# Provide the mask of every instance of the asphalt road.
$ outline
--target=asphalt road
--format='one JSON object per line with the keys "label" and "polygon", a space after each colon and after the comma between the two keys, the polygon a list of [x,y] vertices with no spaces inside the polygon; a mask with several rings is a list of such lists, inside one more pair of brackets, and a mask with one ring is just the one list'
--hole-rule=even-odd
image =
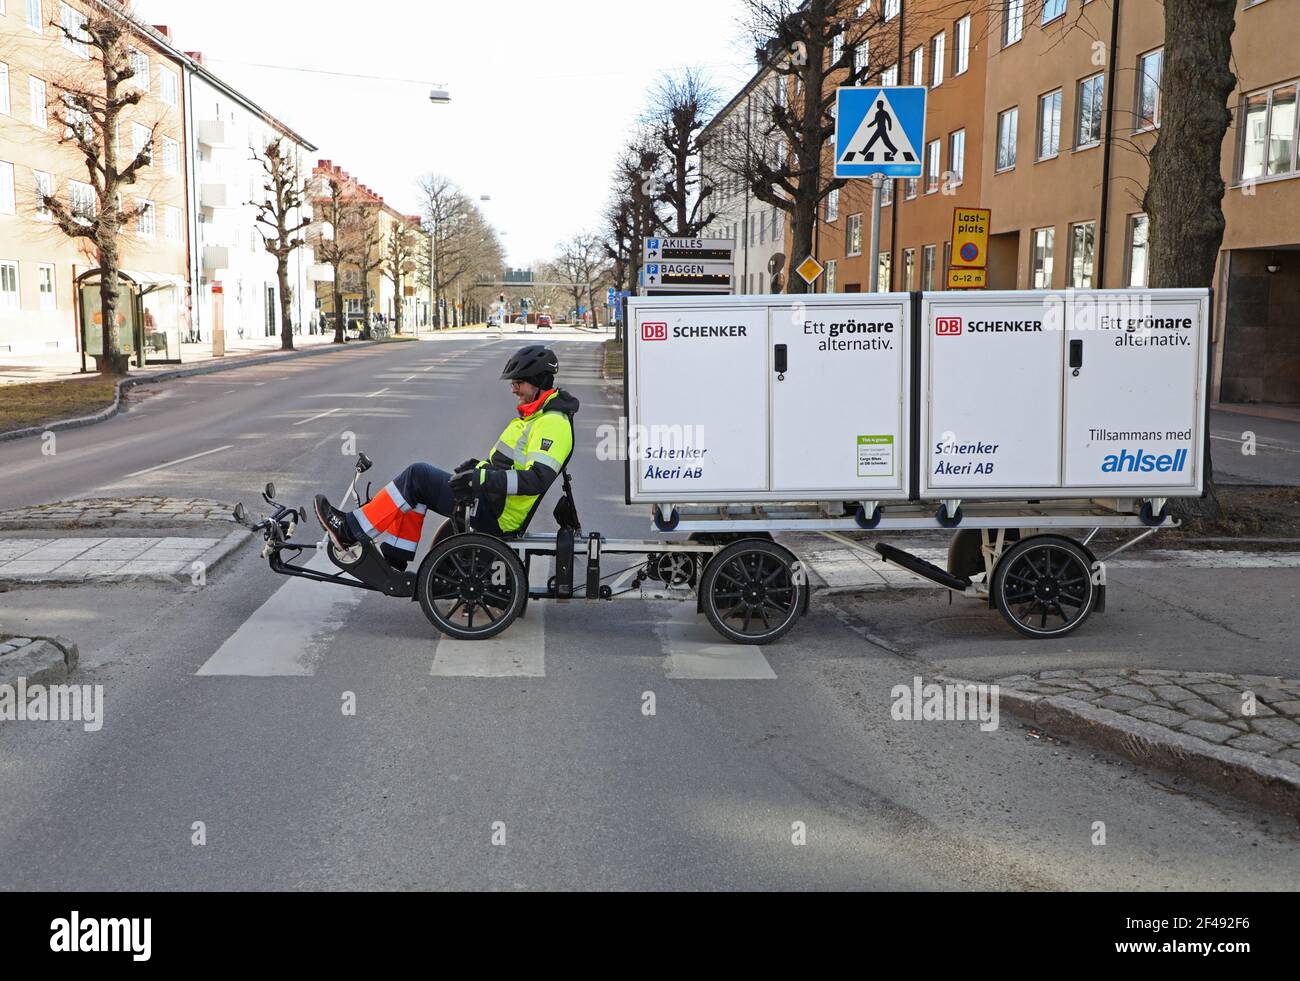
{"label": "asphalt road", "polygon": [[1212,411],[1210,415],[1210,431],[1213,463],[1216,481],[1223,484],[1300,486],[1300,422],[1267,418],[1234,412]]}
{"label": "asphalt road", "polygon": [[[416,604],[273,576],[250,543],[200,587],[119,585],[14,590],[0,595],[0,624],[11,631],[70,634],[83,646],[79,682],[105,685],[105,725],[95,734],[61,723],[4,723],[0,736],[0,888],[137,889],[571,889],[845,888],[850,889],[1294,889],[1300,873],[1295,824],[1085,748],[1033,737],[1009,717],[992,733],[961,723],[907,723],[890,720],[890,688],[928,670],[911,652],[872,642],[852,620],[814,611],[783,643],[762,649],[727,647],[682,603],[536,605],[512,630],[475,653],[437,637]],[[336,498],[348,479],[347,433],[376,461],[376,480],[416,458],[451,465],[488,447],[511,412],[509,393],[496,374],[520,338],[457,336],[235,371],[142,389],[129,412],[98,427],[59,434],[55,456],[41,456],[39,440],[0,444],[0,485],[6,505],[90,495],[170,494],[255,502],[262,482],[273,478],[286,500],[307,502],[321,488]],[[615,424],[622,400],[598,375],[598,346],[555,334],[564,385],[582,400],[573,475],[585,527],[616,537],[649,537],[648,521],[622,503],[622,463],[595,459],[600,426]],[[1203,629],[1191,615],[1169,619],[1174,637]],[[1234,572],[1223,571],[1209,589],[1232,589]],[[1106,823],[1107,844],[1093,845],[1096,821]],[[340,707],[354,694],[355,717]],[[200,821],[207,843],[192,843]]]}

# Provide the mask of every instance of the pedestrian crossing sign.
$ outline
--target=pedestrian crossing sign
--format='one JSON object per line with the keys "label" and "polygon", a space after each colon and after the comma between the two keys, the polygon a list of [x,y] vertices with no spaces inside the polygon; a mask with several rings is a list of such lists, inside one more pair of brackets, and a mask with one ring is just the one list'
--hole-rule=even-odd
{"label": "pedestrian crossing sign", "polygon": [[923,161],[926,90],[924,86],[875,87],[840,87],[837,92],[834,178],[865,178],[878,175],[894,178],[920,178],[923,174]]}

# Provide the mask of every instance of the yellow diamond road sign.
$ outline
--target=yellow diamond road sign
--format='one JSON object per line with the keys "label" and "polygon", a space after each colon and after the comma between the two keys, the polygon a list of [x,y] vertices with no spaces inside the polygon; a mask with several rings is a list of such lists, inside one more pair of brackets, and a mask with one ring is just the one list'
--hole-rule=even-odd
{"label": "yellow diamond road sign", "polygon": [[824,267],[812,256],[808,256],[797,268],[796,271],[804,281],[810,285],[814,284],[824,271]]}

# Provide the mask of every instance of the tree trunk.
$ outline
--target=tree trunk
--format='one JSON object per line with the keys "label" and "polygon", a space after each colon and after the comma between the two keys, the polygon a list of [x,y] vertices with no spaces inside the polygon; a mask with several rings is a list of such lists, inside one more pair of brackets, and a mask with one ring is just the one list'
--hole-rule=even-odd
{"label": "tree trunk", "polygon": [[333,295],[333,300],[335,319],[335,334],[333,342],[339,344],[345,343],[345,317],[341,290],[338,286],[341,270],[335,266],[335,274]]}
{"label": "tree trunk", "polygon": [[404,307],[404,298],[402,294],[402,284],[400,276],[394,283],[396,297],[394,304],[395,313],[394,322],[394,334],[399,336],[402,332]]}
{"label": "tree trunk", "polygon": [[116,239],[116,225],[111,226],[103,232],[104,243],[99,246],[100,274],[100,305],[102,324],[102,340],[99,373],[106,377],[115,377],[127,374],[129,367],[129,358],[121,354],[118,341],[117,312],[119,301],[119,262]]}
{"label": "tree trunk", "polygon": [[[1222,142],[1232,119],[1227,103],[1237,82],[1230,63],[1236,0],[1165,0],[1165,37],[1161,90],[1164,94],[1160,130],[1150,156],[1150,174],[1143,205],[1149,221],[1149,287],[1211,287],[1226,224],[1221,206],[1226,187],[1221,173]],[[1208,445],[1205,460],[1205,498],[1176,500],[1171,507],[1176,516],[1210,518],[1218,514],[1219,504]]]}
{"label": "tree trunk", "polygon": [[281,350],[290,351],[294,350],[291,316],[291,301],[289,293],[288,276],[288,261],[287,256],[277,256],[277,278],[279,290],[281,326]]}

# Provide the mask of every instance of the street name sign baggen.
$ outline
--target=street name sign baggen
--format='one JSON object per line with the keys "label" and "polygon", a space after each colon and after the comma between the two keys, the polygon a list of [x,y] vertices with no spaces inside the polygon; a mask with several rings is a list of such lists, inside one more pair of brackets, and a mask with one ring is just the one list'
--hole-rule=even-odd
{"label": "street name sign baggen", "polygon": [[866,178],[877,176],[896,178],[918,178],[922,176],[924,163],[926,91],[925,86],[869,87],[840,87],[837,91],[834,178]]}

